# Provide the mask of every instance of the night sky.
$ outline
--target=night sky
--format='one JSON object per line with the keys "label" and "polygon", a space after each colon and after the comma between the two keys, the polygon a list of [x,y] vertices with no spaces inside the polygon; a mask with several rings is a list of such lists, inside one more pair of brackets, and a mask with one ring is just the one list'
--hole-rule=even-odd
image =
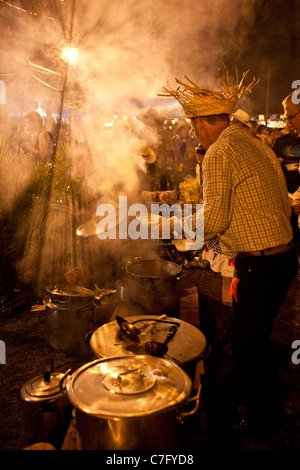
{"label": "night sky", "polygon": [[[292,91],[291,85],[294,80],[300,80],[300,3],[296,0],[273,0],[271,1],[261,1],[257,2],[255,27],[249,33],[249,43],[244,52],[244,64],[248,63],[249,66],[260,79],[260,83],[255,91],[255,106],[254,110],[256,113],[265,112],[267,108],[270,113],[282,113],[282,107],[281,102],[283,98]],[[267,102],[266,92],[269,78],[269,101]]]}
{"label": "night sky", "polygon": [[[49,97],[52,90],[31,77],[28,61],[61,72],[62,67],[57,55],[58,44],[70,37],[70,22],[72,6],[76,4],[72,38],[86,55],[86,60],[76,72],[76,87],[81,86],[88,96],[88,101],[126,99],[134,101],[155,99],[168,80],[181,79],[186,75],[204,87],[215,87],[221,60],[234,72],[235,65],[239,71],[250,69],[249,80],[254,76],[261,79],[252,94],[241,100],[238,105],[252,114],[282,114],[282,98],[292,91],[292,82],[300,79],[299,55],[300,51],[300,0],[212,0],[208,2],[200,0],[139,1],[125,0],[98,1],[74,0],[27,0],[20,1],[12,0],[8,3],[35,13],[27,14],[0,1],[0,25],[2,33],[2,42],[0,48],[0,78],[8,84],[8,103],[20,100],[20,91],[26,78],[26,95],[40,94]],[[45,81],[59,88],[63,79],[59,80],[47,76]],[[55,99],[59,101],[60,94]],[[44,80],[45,76],[38,75]]]}

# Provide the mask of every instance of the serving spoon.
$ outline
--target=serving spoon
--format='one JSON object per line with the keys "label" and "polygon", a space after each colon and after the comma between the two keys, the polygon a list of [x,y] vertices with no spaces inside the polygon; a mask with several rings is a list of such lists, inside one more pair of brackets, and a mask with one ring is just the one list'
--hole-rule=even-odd
{"label": "serving spoon", "polygon": [[145,335],[151,331],[154,327],[157,321],[164,319],[167,316],[164,314],[149,322],[151,323],[148,325],[144,331],[140,330],[131,323],[129,322],[125,319],[119,316],[116,316],[116,320],[122,332],[123,333],[133,338],[137,338],[140,334]]}
{"label": "serving spoon", "polygon": [[119,316],[116,316],[116,320],[120,328],[121,332],[133,338],[137,338],[141,331],[131,323],[129,322],[125,319]]}
{"label": "serving spoon", "polygon": [[168,346],[167,345],[169,341],[173,338],[176,333],[178,327],[177,325],[173,325],[170,329],[164,342],[151,341],[145,343],[145,347],[148,353],[154,356],[161,357],[165,355],[168,350]]}

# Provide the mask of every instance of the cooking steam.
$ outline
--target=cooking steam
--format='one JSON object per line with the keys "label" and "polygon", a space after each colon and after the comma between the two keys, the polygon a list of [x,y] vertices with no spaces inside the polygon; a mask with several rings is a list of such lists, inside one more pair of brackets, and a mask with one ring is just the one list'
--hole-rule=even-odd
{"label": "cooking steam", "polygon": [[[209,88],[218,86],[217,70],[221,61],[233,57],[237,66],[242,57],[242,50],[254,21],[253,13],[256,2],[215,0],[208,3],[203,0],[136,1],[102,0],[49,0],[41,3],[34,13],[16,8],[19,4],[0,2],[1,24],[3,37],[0,49],[1,79],[6,83],[6,105],[1,106],[6,118],[1,121],[1,130],[10,143],[13,138],[15,146],[8,151],[6,144],[1,145],[1,172],[0,207],[7,218],[14,214],[15,225],[8,245],[17,251],[16,270],[18,278],[24,283],[33,284],[37,291],[42,292],[46,284],[66,282],[65,273],[69,282],[90,284],[89,268],[94,263],[98,284],[114,277],[114,259],[120,258],[119,247],[124,251],[124,243],[101,241],[95,237],[79,240],[76,234],[77,227],[94,217],[98,204],[117,201],[120,195],[126,195],[134,202],[141,197],[138,191],[139,173],[144,167],[144,162],[129,151],[129,142],[143,123],[135,117],[154,106],[162,117],[170,119],[183,116],[175,101],[157,97],[166,82],[185,75]],[[22,115],[37,109],[44,117],[47,128],[58,136],[53,169],[47,166],[40,169],[37,178],[35,165],[28,155],[22,154],[16,138],[22,136]],[[52,116],[69,120],[71,135],[68,144],[64,141],[63,124],[54,129]],[[38,193],[31,186],[33,179],[40,184]]]}

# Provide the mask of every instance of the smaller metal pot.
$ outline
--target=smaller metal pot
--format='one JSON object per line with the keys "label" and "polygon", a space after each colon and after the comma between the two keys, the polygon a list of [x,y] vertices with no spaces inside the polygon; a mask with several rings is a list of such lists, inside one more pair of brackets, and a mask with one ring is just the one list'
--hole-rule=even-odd
{"label": "smaller metal pot", "polygon": [[88,353],[88,348],[84,338],[86,334],[94,328],[94,301],[95,293],[88,289],[79,286],[61,285],[56,286],[50,286],[46,291],[47,293],[44,298],[44,302],[46,307],[47,341],[52,347],[64,350],[73,350],[82,353]]}
{"label": "smaller metal pot", "polygon": [[32,442],[47,442],[56,443],[61,441],[64,437],[68,428],[71,419],[72,407],[68,399],[61,393],[60,384],[64,377],[63,373],[53,373],[47,372],[43,375],[32,378],[23,386],[20,393],[21,399],[21,410],[25,436]]}

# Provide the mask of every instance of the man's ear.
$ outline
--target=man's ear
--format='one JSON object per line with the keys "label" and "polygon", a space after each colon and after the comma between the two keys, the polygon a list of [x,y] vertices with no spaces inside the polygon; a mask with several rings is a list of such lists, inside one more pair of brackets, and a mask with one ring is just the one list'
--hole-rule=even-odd
{"label": "man's ear", "polygon": [[195,119],[196,125],[198,128],[199,129],[203,129],[204,125],[204,122],[201,117],[196,117]]}

